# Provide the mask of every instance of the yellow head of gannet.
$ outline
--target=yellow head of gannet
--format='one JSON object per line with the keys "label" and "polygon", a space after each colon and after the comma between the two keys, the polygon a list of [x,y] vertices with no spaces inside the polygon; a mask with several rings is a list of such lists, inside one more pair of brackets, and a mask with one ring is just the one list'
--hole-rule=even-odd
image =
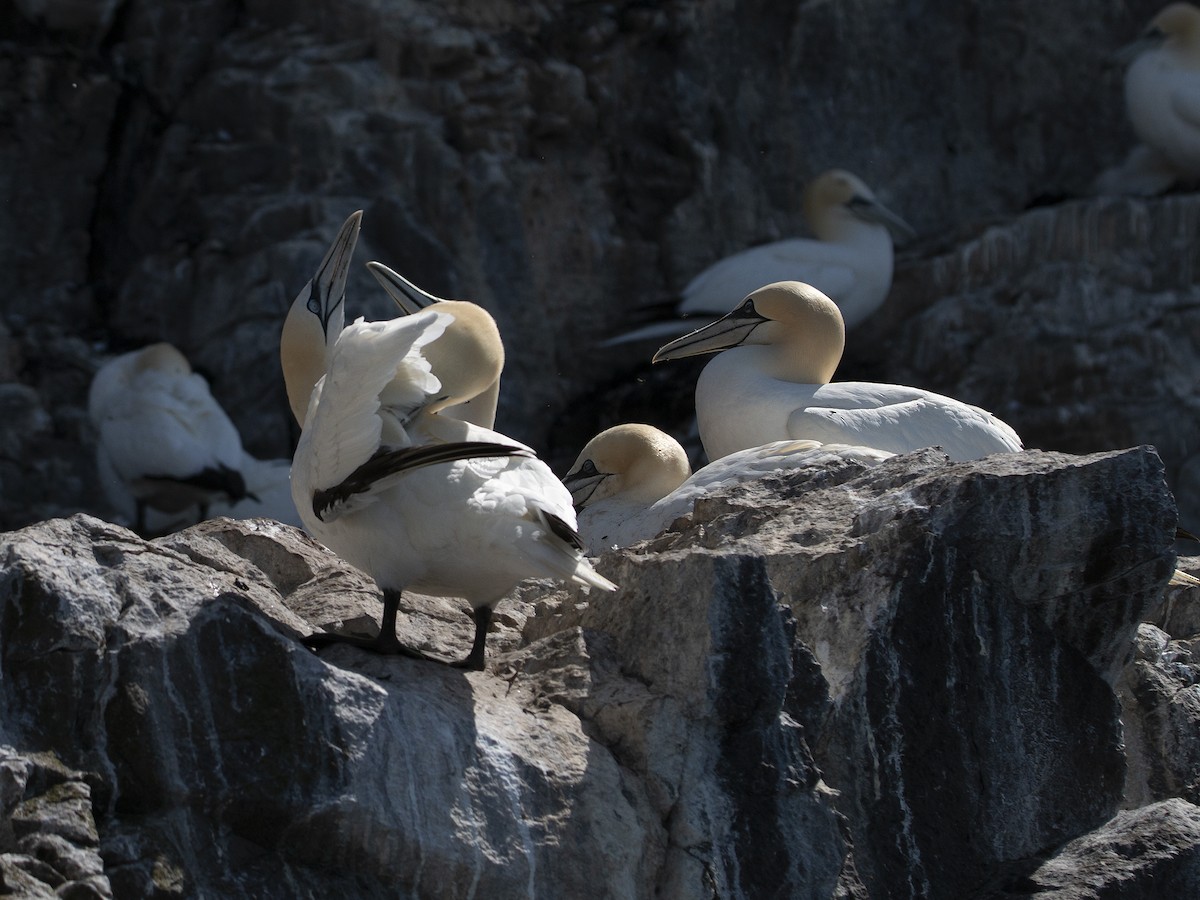
{"label": "yellow head of gannet", "polygon": [[[457,325],[427,351],[427,355],[435,369],[452,375],[445,362],[450,359],[462,358],[476,360],[469,376],[479,379],[472,383],[455,385],[457,394],[471,398],[450,407],[439,407],[439,412],[490,430],[494,425],[499,396],[500,378],[504,363],[503,346],[494,318],[483,308],[469,301],[445,300],[428,293],[381,263],[369,260],[366,266],[404,314],[414,314],[437,303],[440,311],[446,311],[454,315]],[[493,372],[495,377],[485,385],[481,381]]]}
{"label": "yellow head of gannet", "polygon": [[751,293],[739,306],[712,325],[695,331],[660,348],[653,357],[654,362],[700,355],[738,346],[762,348],[755,359],[764,373],[775,379],[806,384],[824,384],[831,381],[845,348],[845,327],[838,306],[814,286],[789,280],[765,286]]}
{"label": "yellow head of gannet", "polygon": [[570,491],[577,511],[618,495],[630,503],[647,506],[670,493],[685,481],[691,473],[688,457],[679,442],[661,430],[650,425],[629,423],[609,428],[595,436],[586,444],[563,481]]}
{"label": "yellow head of gannet", "polygon": [[1190,180],[1200,178],[1200,9],[1189,3],[1172,3],[1156,15],[1139,40],[1122,52],[1122,56],[1134,58],[1126,73],[1124,82],[1126,109],[1131,125],[1141,141],[1180,176]]}
{"label": "yellow head of gannet", "polygon": [[853,382],[830,383],[844,347],[845,331],[837,306],[814,286],[793,282],[780,282],[755,290],[735,309],[716,322],[663,346],[653,357],[656,362],[724,350],[705,367],[697,383],[696,404],[701,440],[713,461],[738,450],[778,440],[812,439],[824,443],[859,445],[896,453],[939,445],[955,460],[1021,449],[1020,439],[1010,427],[982,409],[935,393],[900,385]]}
{"label": "yellow head of gannet", "polygon": [[763,284],[788,280],[811,283],[833,298],[841,309],[846,327],[852,328],[870,316],[883,303],[891,286],[894,258],[893,237],[913,237],[913,228],[880,202],[864,181],[846,170],[836,169],[823,172],[805,188],[804,215],[816,238],[793,238],[755,246],[724,258],[700,272],[684,288],[672,318],[636,328],[606,342],[610,344],[676,335],[714,321],[728,310],[732,298],[743,297]]}
{"label": "yellow head of gannet", "polygon": [[223,496],[233,503],[251,495],[242,476],[246,457],[236,428],[213,397],[204,378],[194,373],[183,353],[168,343],[157,343],[112,359],[95,374],[89,392],[88,415],[98,434],[97,465],[104,491],[119,511],[133,506],[136,530],[146,534],[148,510],[171,515],[196,505],[203,519],[210,503]]}
{"label": "yellow head of gannet", "polygon": [[823,173],[812,181],[805,189],[803,204],[806,221],[818,239],[828,242],[852,241],[858,234],[862,223],[882,226],[897,238],[911,238],[916,234],[907,222],[880,202],[872,190],[859,178],[846,170],[834,169]]}
{"label": "yellow head of gannet", "polygon": [[717,490],[784,471],[822,468],[834,462],[872,467],[893,454],[867,447],[826,444],[811,440],[777,441],[732,453],[689,474],[687,455],[681,445],[667,434],[649,425],[626,424],[602,432],[588,443],[563,481],[572,492],[578,514],[579,531],[586,544],[593,549],[626,546],[655,536],[679,517],[690,512],[695,501]]}
{"label": "yellow head of gannet", "polygon": [[[317,635],[305,640],[313,647],[341,640],[374,650],[421,656],[398,642],[394,624],[402,590],[407,588],[435,595],[464,597],[471,605],[476,628],[472,651],[459,665],[482,669],[492,607],[521,579],[552,576],[607,590],[616,589],[584,559],[568,492],[530,449],[497,433],[445,413],[498,379],[504,351],[493,320],[475,305],[440,303],[417,313],[386,322],[357,322],[343,329],[330,346],[326,370],[312,391],[292,469],[292,490],[298,512],[311,533],[345,559],[373,576],[384,592],[384,617],[379,637],[367,642],[334,635]],[[322,336],[312,329],[296,336],[315,344]]]}

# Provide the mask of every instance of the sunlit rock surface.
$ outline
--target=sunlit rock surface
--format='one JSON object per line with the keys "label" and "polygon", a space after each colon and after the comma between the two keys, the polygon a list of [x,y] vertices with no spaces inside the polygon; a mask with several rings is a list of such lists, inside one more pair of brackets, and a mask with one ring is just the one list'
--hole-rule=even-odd
{"label": "sunlit rock surface", "polygon": [[[598,568],[622,587],[606,597],[529,582],[500,604],[484,673],[335,647],[315,656],[296,639],[316,627],[369,631],[380,607],[373,584],[294,529],[264,521],[216,521],[149,543],[93,517],[54,520],[0,537],[0,770],[21,774],[1,782],[0,875],[8,886],[85,880],[102,896],[372,896],[859,897],[1018,897],[1030,884],[1052,884],[1071,859],[1144,887],[1169,865],[1180,890],[1199,888],[1187,841],[1165,848],[1149,832],[1116,869],[1103,849],[1141,821],[1164,828],[1152,804],[1168,800],[1178,834],[1196,818],[1180,772],[1150,777],[1167,737],[1142,725],[1142,750],[1125,752],[1122,721],[1155,713],[1118,689],[1146,659],[1147,620],[1188,631],[1178,595],[1165,613],[1163,588],[1174,567],[1174,509],[1156,453],[1139,448],[1089,456],[1023,453],[952,465],[936,450],[894,458],[869,471],[837,466],[747,484],[707,499],[655,540],[600,557]],[[470,642],[470,622],[459,600],[406,596],[398,628],[407,641],[441,658],[458,658]],[[54,784],[68,784],[78,827],[42,825],[26,811]],[[1137,801],[1128,787],[1135,766],[1142,773]],[[28,775],[52,757],[54,777]]]}

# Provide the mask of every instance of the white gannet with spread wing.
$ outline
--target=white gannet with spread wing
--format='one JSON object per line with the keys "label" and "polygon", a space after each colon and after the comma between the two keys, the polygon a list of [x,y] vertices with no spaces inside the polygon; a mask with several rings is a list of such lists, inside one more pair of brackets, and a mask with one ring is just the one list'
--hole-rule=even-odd
{"label": "white gannet with spread wing", "polygon": [[816,239],[794,238],[753,247],[722,259],[696,275],[684,289],[673,319],[644,326],[613,339],[610,343],[668,337],[701,327],[728,312],[730,298],[743,297],[764,284],[787,280],[813,284],[837,302],[847,328],[853,328],[870,316],[884,301],[891,286],[893,270],[893,235],[912,237],[913,229],[901,218],[883,205],[863,181],[847,171],[837,169],[824,172],[807,186],[804,199],[805,217]]}
{"label": "white gannet with spread wing", "polygon": [[193,372],[184,354],[168,343],[157,343],[110,360],[94,376],[89,391],[88,414],[98,436],[97,466],[103,490],[118,511],[132,511],[136,531],[146,534],[148,514],[158,513],[160,519],[170,520],[192,507],[198,508],[201,520],[207,515],[208,506],[223,497],[234,503],[250,496],[244,477],[245,454],[237,429],[213,397],[203,377]]}
{"label": "white gannet with spread wing", "polygon": [[642,424],[623,424],[606,429],[587,443],[563,481],[571,492],[577,510],[580,535],[592,551],[629,545],[656,536],[679,517],[690,512],[696,500],[716,490],[783,471],[822,466],[836,458],[871,467],[894,454],[869,448],[822,444],[811,440],[777,441],[730,454],[691,473],[686,451],[675,439],[655,427]]}
{"label": "white gannet with spread wing", "polygon": [[1143,143],[1162,157],[1177,174],[1187,180],[1200,179],[1200,9],[1190,3],[1171,3],[1155,16],[1139,40],[1129,47],[1126,53],[1135,57],[1126,72],[1124,85],[1127,114],[1135,132]]}
{"label": "white gannet with spread wing", "polygon": [[[504,352],[493,319],[474,304],[446,304],[391,321],[367,323],[360,320],[333,335],[338,315],[329,305],[342,306],[347,270],[359,223],[349,221],[313,281],[297,296],[284,328],[281,349],[290,397],[309,396],[300,418],[303,428],[292,467],[293,498],[307,529],[340,556],[373,576],[384,592],[384,614],[380,635],[370,642],[336,635],[315,635],[305,640],[311,647],[344,641],[377,651],[422,656],[399,643],[394,626],[402,589],[465,598],[473,609],[475,636],[470,654],[457,665],[482,669],[492,607],[521,580],[532,577],[559,578],[602,589],[615,590],[584,558],[569,493],[530,449],[491,430],[440,413],[477,395],[499,378]],[[307,384],[295,380],[316,373],[307,361],[323,358],[323,372]]]}
{"label": "white gannet with spread wing", "polygon": [[723,350],[701,371],[696,390],[697,419],[702,442],[711,460],[775,440],[811,439],[824,443],[860,445],[896,454],[938,445],[953,459],[965,460],[1023,448],[1018,436],[1009,426],[985,410],[936,393],[900,385],[858,382],[830,382],[844,350],[845,331],[837,306],[817,288],[797,282],[780,282],[757,289],[723,319],[663,346],[653,357],[656,362]]}

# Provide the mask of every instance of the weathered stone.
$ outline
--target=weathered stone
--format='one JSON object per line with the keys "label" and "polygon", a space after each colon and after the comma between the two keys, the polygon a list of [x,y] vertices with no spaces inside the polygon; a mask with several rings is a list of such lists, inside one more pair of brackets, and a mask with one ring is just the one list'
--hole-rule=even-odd
{"label": "weathered stone", "polygon": [[[666,535],[598,562],[624,590],[606,598],[531,582],[501,603],[490,639],[491,669],[476,674],[334,646],[317,658],[295,640],[310,628],[379,614],[371,583],[294,529],[260,521],[217,520],[150,543],[92,518],[61,519],[7,535],[0,547],[0,712],[15,742],[69,751],[68,764],[100,774],[96,829],[115,896],[261,896],[285,883],[298,896],[472,893],[613,896],[964,896],[1109,820],[1121,802],[1126,766],[1113,681],[1130,654],[1138,621],[1154,613],[1174,563],[1172,507],[1155,454],[1138,449],[1084,457],[1029,452],[952,465],[936,450],[894,459],[867,473],[830,472],[764,480],[704,499]],[[406,597],[405,637],[447,658],[462,655],[470,625],[457,601]],[[9,767],[27,797],[84,788],[73,769],[35,778]],[[89,877],[62,864],[54,870],[86,891]],[[340,595],[334,616],[319,607],[329,594]]]}
{"label": "weathered stone", "polygon": [[1169,897],[1193,897],[1200,893],[1200,807],[1176,798],[1136,810],[1121,812],[1095,832],[1070,842],[1020,884],[998,896],[1013,898],[1033,896],[1047,900],[1097,900],[1117,896],[1125,900],[1158,900]]}
{"label": "weathered stone", "polygon": [[[1111,484],[1153,482],[1158,463],[1142,450],[1091,457],[1084,476],[1074,458],[1040,454],[1002,455],[967,466],[947,465],[943,455],[930,452],[896,460],[841,485],[792,484],[771,479],[698,503],[691,525],[648,544],[644,552],[619,554],[607,575],[619,583],[638,584],[637,618],[614,603],[557,612],[552,628],[576,624],[615,633],[625,669],[654,685],[665,666],[696,665],[699,658],[685,634],[706,622],[679,605],[680,594],[719,598],[719,585],[738,584],[739,604],[761,592],[790,607],[798,647],[792,666],[797,682],[782,709],[803,729],[824,781],[838,792],[834,803],[851,825],[855,866],[873,896],[961,896],[991,870],[1102,823],[1120,801],[1124,764],[1118,708],[1111,683],[1127,658],[1136,623],[1158,603],[1157,588],[1169,573],[1169,556],[1132,548],[1170,545],[1170,500],[1162,489],[1121,498],[1140,537],[1110,530],[1113,519],[1093,504],[1111,502]],[[729,570],[718,578],[707,574],[714,554]],[[651,648],[669,645],[685,651],[662,655]],[[539,634],[539,619],[532,619],[526,633]]]}

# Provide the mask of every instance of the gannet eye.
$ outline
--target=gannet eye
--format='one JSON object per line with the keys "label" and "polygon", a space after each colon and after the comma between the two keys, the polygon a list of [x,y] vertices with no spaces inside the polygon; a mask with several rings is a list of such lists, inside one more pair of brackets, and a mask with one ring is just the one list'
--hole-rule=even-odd
{"label": "gannet eye", "polygon": [[596,467],[591,459],[587,459],[581,466],[577,474],[580,477],[594,477],[600,474]]}

